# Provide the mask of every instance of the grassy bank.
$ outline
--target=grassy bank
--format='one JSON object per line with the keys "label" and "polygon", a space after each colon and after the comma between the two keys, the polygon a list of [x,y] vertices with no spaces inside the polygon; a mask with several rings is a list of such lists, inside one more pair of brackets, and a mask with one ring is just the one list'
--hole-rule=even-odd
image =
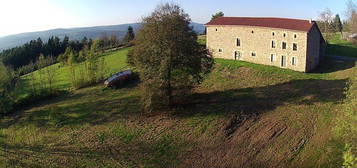
{"label": "grassy bank", "polygon": [[357,58],[357,46],[353,44],[352,43],[342,39],[341,34],[337,33],[333,35],[331,40],[330,40],[328,45],[327,48],[327,54],[332,55],[343,56],[348,57],[352,57]]}
{"label": "grassy bank", "polygon": [[[313,73],[301,73],[273,67],[237,61],[217,59],[216,67],[187,103],[181,108],[156,114],[143,114],[140,105],[140,90],[135,83],[116,90],[106,89],[101,85],[76,90],[71,93],[36,103],[9,116],[0,120],[0,167],[156,167],[263,167],[338,167],[344,163],[343,152],[332,151],[331,137],[335,136],[336,118],[344,107],[345,89],[350,78],[355,76],[355,63],[327,60]],[[121,70],[125,65],[127,48],[104,55],[110,69],[109,74]],[[70,87],[69,80],[65,75],[69,70],[62,66],[58,71],[58,80],[55,87],[66,89]]]}

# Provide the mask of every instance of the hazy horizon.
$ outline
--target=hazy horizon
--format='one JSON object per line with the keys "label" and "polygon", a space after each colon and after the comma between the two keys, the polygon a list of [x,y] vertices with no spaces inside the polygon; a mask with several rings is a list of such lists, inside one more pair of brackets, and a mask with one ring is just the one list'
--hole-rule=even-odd
{"label": "hazy horizon", "polygon": [[[139,0],[135,2],[128,0],[117,1],[115,0],[104,0],[100,1],[90,0],[80,0],[76,1],[66,0],[30,0],[26,1],[20,0],[4,0],[0,2],[0,21],[3,23],[0,31],[0,37],[30,32],[44,31],[54,29],[62,29],[88,27],[105,26],[136,23],[140,22],[141,18],[149,14],[158,4],[166,2],[173,2],[178,4],[190,15],[193,22],[204,24],[209,21],[212,14],[222,10],[226,16],[263,17],[276,17],[306,19],[317,19],[318,13],[328,7],[334,14],[338,14],[344,19],[344,12],[347,0],[318,0],[314,1],[304,0],[291,0],[293,1],[277,0],[270,2],[255,0],[248,1],[240,0],[222,0],[218,2],[211,0],[203,2],[184,0],[174,0],[170,1],[154,0]],[[11,15],[8,17],[4,16]]]}

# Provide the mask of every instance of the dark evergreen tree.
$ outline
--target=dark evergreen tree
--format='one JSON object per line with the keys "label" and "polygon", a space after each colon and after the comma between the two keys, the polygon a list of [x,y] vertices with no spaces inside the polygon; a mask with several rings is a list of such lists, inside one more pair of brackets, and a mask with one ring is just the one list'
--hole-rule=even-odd
{"label": "dark evergreen tree", "polygon": [[212,15],[211,21],[216,19],[220,17],[223,17],[224,15],[224,13],[222,12],[217,12],[216,14]]}
{"label": "dark evergreen tree", "polygon": [[61,43],[61,50],[63,54],[67,48],[69,44],[69,37],[67,36],[65,36]]}
{"label": "dark evergreen tree", "polygon": [[130,26],[129,25],[128,30],[123,40],[125,42],[123,43],[128,43],[132,41],[133,39],[134,41],[135,35],[133,28]]}
{"label": "dark evergreen tree", "polygon": [[81,40],[81,44],[84,46],[87,46],[88,45],[88,41],[87,37],[85,37]]}
{"label": "dark evergreen tree", "polygon": [[334,19],[333,24],[333,26],[336,32],[342,32],[343,28],[343,26],[339,15],[337,14]]}

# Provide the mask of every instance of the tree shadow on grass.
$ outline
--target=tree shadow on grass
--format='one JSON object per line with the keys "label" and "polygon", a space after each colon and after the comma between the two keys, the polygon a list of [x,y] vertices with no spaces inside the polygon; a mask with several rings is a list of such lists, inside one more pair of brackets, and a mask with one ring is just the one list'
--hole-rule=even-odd
{"label": "tree shadow on grass", "polygon": [[53,127],[72,126],[76,126],[86,124],[98,125],[108,123],[115,121],[119,119],[125,119],[126,114],[134,115],[138,115],[139,107],[138,101],[139,97],[133,96],[129,96],[109,101],[104,100],[92,101],[86,101],[79,103],[72,104],[68,106],[63,107],[54,105],[47,108],[35,111],[30,114],[25,120],[20,123],[25,125],[30,124],[34,125],[38,127]]}
{"label": "tree shadow on grass", "polygon": [[117,90],[105,90],[98,88],[82,91],[72,94],[66,94],[56,97],[31,104],[18,110],[0,121],[0,128],[7,128],[15,124],[18,125],[34,125],[38,127],[52,127],[73,126],[87,124],[103,124],[125,118],[126,114],[135,115],[140,115],[140,111],[139,96],[135,94],[131,95],[130,92],[137,84],[133,83],[123,87],[127,91]]}
{"label": "tree shadow on grass", "polygon": [[[199,93],[192,95],[188,100],[191,102],[182,104],[176,111],[178,117],[189,117],[196,114],[213,114],[225,116],[235,114],[258,115],[275,109],[287,103],[309,105],[320,102],[337,102],[344,98],[344,90],[347,81],[346,79],[338,80],[324,80],[309,79],[305,80],[295,80],[280,84],[254,88],[235,89],[222,91],[217,91],[206,93]],[[81,94],[77,94],[70,97],[63,97],[40,103],[44,105],[52,104],[48,107],[33,111],[20,121],[15,121],[21,125],[31,124],[40,127],[52,127],[73,126],[86,124],[90,124],[94,125],[103,124],[130,117],[136,117],[141,115],[140,104],[140,99],[139,95],[126,95],[122,96],[116,95],[112,98],[108,99],[84,99]],[[57,106],[56,103],[66,100],[70,102],[81,98],[84,101],[66,105]],[[12,124],[6,125],[2,124],[4,128]]]}
{"label": "tree shadow on grass", "polygon": [[[114,162],[119,165],[146,165],[149,167],[175,167],[174,165],[178,164],[177,158],[180,152],[179,145],[188,143],[180,139],[178,139],[168,135],[164,135],[154,140],[150,140],[143,138],[135,138],[130,141],[124,141],[119,139],[115,135],[109,134],[111,133],[106,131],[105,138],[94,137],[90,139],[91,147],[84,145],[78,145],[82,142],[64,142],[55,140],[56,142],[49,144],[35,144],[31,145],[19,144],[11,144],[5,141],[0,144],[0,159],[6,166],[17,167],[68,167],[105,167],[107,162],[112,163]],[[91,132],[95,134],[99,132]],[[62,161],[66,159],[66,163]],[[0,136],[0,143],[2,139]],[[72,139],[72,141],[78,141],[73,139]]]}
{"label": "tree shadow on grass", "polygon": [[207,93],[201,93],[193,95],[190,103],[185,104],[181,110],[178,113],[180,117],[189,117],[192,115],[199,113],[204,115],[207,114],[215,114],[225,116],[235,114],[258,115],[275,109],[280,106],[289,103],[300,105],[310,105],[319,102],[335,102],[337,103],[344,98],[344,88],[346,87],[347,79],[337,80],[322,80],[308,79],[306,80],[295,80],[285,83],[255,88],[234,89],[232,90],[218,91]]}
{"label": "tree shadow on grass", "polygon": [[352,48],[353,44],[349,44],[352,46],[341,45],[337,44],[328,44],[327,49],[327,53],[330,55],[344,56],[348,57],[352,57],[357,58],[357,47],[353,47]]}
{"label": "tree shadow on grass", "polygon": [[339,60],[338,60],[331,58],[325,58],[325,59],[321,61],[320,65],[314,70],[310,73],[328,73],[335,72],[343,70],[351,69],[351,68],[355,67],[355,61]]}

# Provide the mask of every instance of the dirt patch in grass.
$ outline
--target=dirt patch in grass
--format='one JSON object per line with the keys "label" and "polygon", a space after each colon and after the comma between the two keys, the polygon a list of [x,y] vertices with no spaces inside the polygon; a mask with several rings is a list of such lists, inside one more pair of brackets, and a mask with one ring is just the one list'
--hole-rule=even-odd
{"label": "dirt patch in grass", "polygon": [[311,126],[299,129],[291,127],[287,121],[281,120],[276,120],[276,117],[263,116],[259,117],[254,117],[247,120],[234,132],[231,137],[214,145],[205,146],[201,146],[200,150],[196,150],[187,161],[187,166],[192,167],[269,167],[286,167],[303,148],[310,138],[312,134],[311,130]]}

